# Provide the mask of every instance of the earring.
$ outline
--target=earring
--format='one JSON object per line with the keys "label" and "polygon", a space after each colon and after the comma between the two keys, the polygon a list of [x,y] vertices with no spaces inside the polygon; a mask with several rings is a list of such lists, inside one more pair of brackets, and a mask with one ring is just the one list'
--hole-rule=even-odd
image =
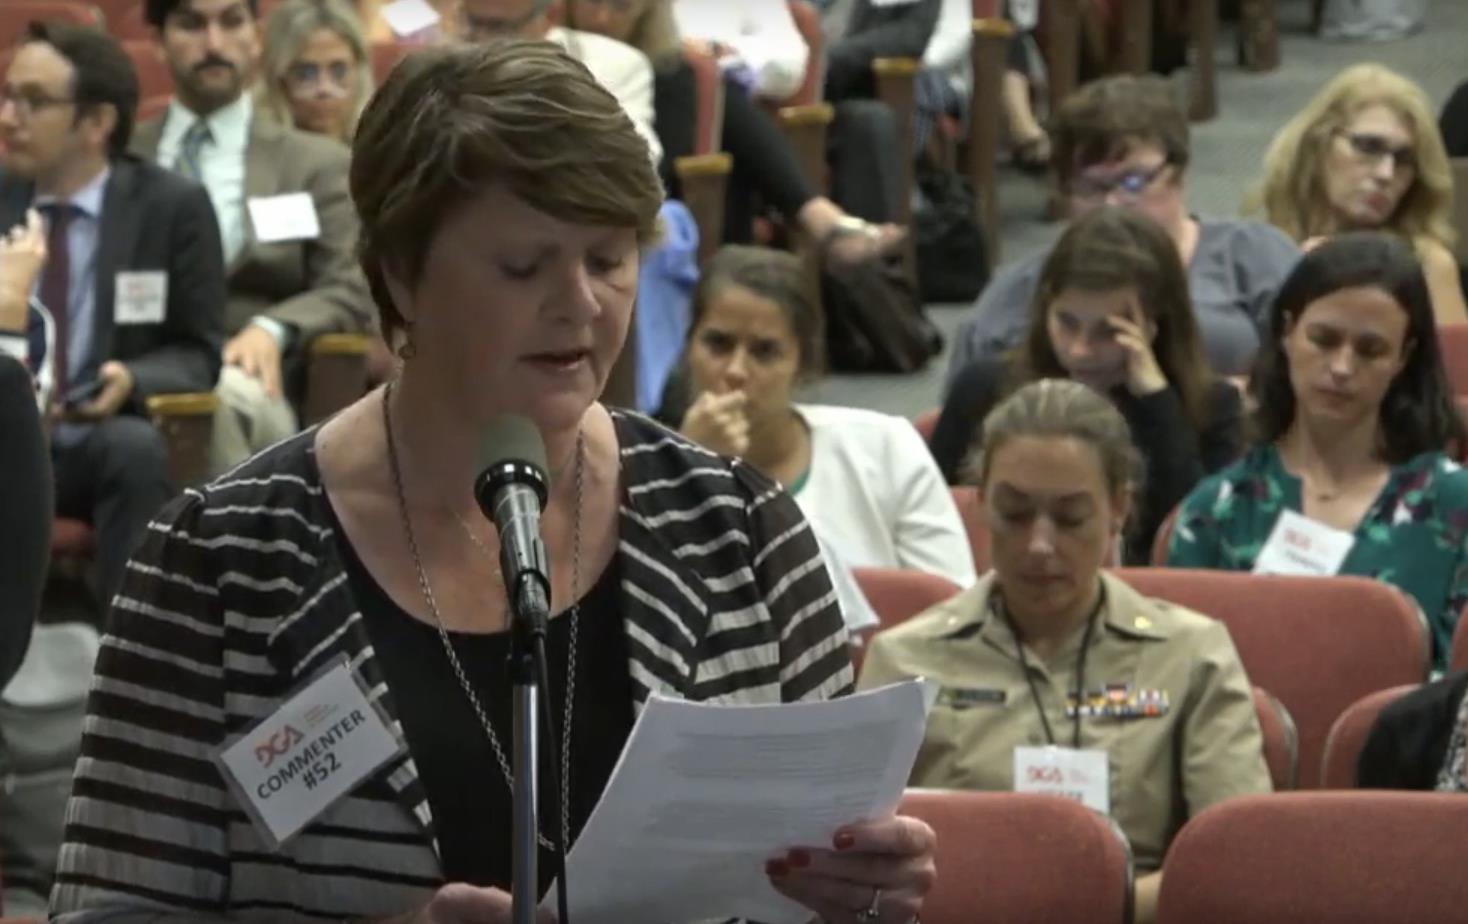
{"label": "earring", "polygon": [[405,361],[416,357],[416,345],[413,335],[413,322],[405,321],[402,326],[402,341],[397,350],[398,357]]}

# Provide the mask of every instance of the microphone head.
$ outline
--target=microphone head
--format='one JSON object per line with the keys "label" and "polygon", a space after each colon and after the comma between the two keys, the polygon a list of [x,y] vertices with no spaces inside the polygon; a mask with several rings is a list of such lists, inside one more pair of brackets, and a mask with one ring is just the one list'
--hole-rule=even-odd
{"label": "microphone head", "polygon": [[527,418],[515,415],[499,415],[483,428],[480,435],[476,462],[479,472],[474,485],[475,496],[482,510],[492,519],[493,494],[504,485],[512,483],[523,484],[537,490],[542,507],[547,501],[549,480],[545,446],[538,428]]}

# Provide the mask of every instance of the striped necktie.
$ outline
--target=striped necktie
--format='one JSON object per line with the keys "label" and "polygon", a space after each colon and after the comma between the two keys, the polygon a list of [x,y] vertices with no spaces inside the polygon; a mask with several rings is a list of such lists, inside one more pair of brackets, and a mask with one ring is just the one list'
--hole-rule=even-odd
{"label": "striped necktie", "polygon": [[174,171],[186,177],[202,182],[202,173],[200,159],[202,148],[205,143],[212,141],[212,135],[206,122],[201,119],[195,121],[183,136],[178,154],[173,167]]}

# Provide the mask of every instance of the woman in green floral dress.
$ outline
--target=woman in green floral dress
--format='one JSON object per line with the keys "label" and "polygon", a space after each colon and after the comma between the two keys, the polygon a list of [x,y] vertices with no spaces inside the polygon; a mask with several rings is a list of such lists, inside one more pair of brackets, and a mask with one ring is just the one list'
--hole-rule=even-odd
{"label": "woman in green floral dress", "polygon": [[1253,422],[1253,447],[1240,461],[1200,483],[1182,504],[1167,554],[1168,565],[1254,571],[1279,517],[1291,510],[1351,543],[1335,573],[1369,576],[1396,585],[1417,600],[1432,629],[1435,664],[1445,665],[1451,635],[1468,595],[1468,476],[1453,458],[1468,442],[1443,370],[1426,281],[1411,247],[1398,239],[1381,233],[1349,233],[1327,241],[1305,256],[1282,287],[1271,314],[1271,334],[1250,387],[1258,405]]}

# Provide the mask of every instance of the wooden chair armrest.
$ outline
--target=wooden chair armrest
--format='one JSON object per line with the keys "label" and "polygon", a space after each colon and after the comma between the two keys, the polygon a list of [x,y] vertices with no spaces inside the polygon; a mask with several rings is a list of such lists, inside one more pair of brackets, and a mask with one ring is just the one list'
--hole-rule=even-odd
{"label": "wooden chair armrest", "polygon": [[308,426],[320,422],[358,399],[368,390],[367,356],[372,347],[372,336],[359,333],[330,333],[314,337],[307,350],[307,378],[303,406],[303,425]]}
{"label": "wooden chair armrest", "polygon": [[732,156],[721,154],[687,156],[675,159],[674,167],[681,185],[684,203],[692,214],[699,231],[698,259],[701,264],[711,257],[723,243],[726,199],[728,180],[732,167]]}
{"label": "wooden chair armrest", "polygon": [[967,170],[975,192],[977,211],[975,218],[984,232],[990,261],[996,266],[1000,258],[999,212],[997,198],[996,167],[1000,143],[1003,80],[1008,42],[1013,40],[1014,26],[1002,18],[975,19],[972,24],[972,47],[973,97],[970,103],[970,121]]}
{"label": "wooden chair armrest", "polygon": [[215,414],[219,407],[218,397],[212,392],[153,395],[146,400],[147,417],[162,434],[168,449],[171,481],[177,488],[199,484],[207,478]]}
{"label": "wooden chair armrest", "polygon": [[921,61],[913,58],[878,58],[873,63],[878,100],[887,105],[894,114],[897,125],[898,162],[902,168],[896,219],[899,224],[908,225],[912,219],[911,209],[913,188],[915,183],[914,159],[912,150],[916,102],[915,95],[916,76],[921,67]]}
{"label": "wooden chair armrest", "polygon": [[827,187],[827,157],[826,146],[829,127],[835,116],[834,107],[826,103],[780,107],[776,112],[777,122],[791,146],[809,181],[818,189],[824,191]]}

